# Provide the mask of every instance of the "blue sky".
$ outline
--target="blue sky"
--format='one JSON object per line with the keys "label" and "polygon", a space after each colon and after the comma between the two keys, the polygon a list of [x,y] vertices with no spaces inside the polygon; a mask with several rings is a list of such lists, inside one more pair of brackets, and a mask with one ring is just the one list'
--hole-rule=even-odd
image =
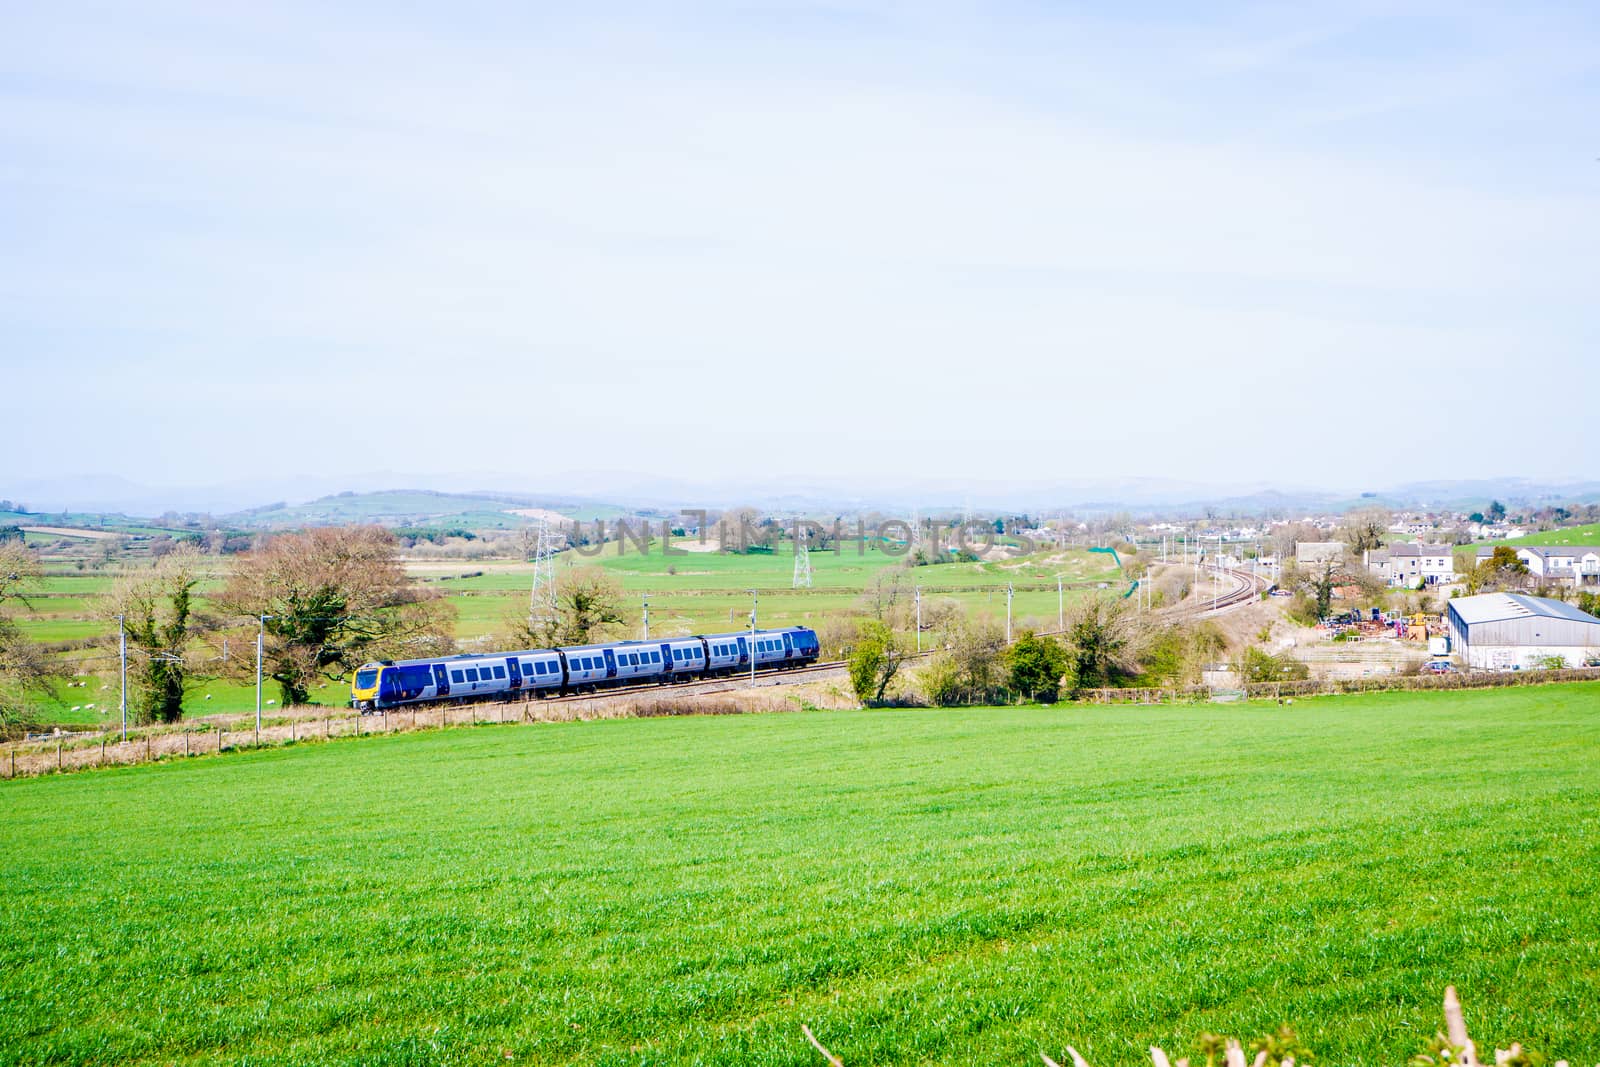
{"label": "blue sky", "polygon": [[398,470],[445,483],[505,471],[528,488],[660,471],[704,482],[802,477],[812,484],[889,484],[924,476],[985,481],[1145,477],[1346,487],[1482,475],[1593,476],[1600,467],[1592,404],[1600,336],[1600,10],[1591,5],[1286,5],[1280,6],[832,3],[342,6],[13,4],[0,50],[0,334],[12,446],[0,459],[0,484],[92,472],[169,485]]}

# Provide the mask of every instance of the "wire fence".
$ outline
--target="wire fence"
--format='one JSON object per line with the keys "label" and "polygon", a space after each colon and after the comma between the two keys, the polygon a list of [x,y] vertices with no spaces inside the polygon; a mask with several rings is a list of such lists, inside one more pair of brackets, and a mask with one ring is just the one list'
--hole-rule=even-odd
{"label": "wire fence", "polygon": [[1232,687],[1198,685],[1175,687],[1109,688],[1084,690],[1079,699],[1090,704],[1189,704],[1226,701],[1232,699],[1273,699],[1386,691],[1481,689],[1585,681],[1600,681],[1600,666],[1549,670],[1464,673],[1436,675],[1398,675],[1353,679],[1320,679],[1284,682],[1249,683]]}
{"label": "wire fence", "polygon": [[125,742],[117,731],[65,733],[8,744],[0,754],[0,778],[10,779],[356,737],[514,723],[545,723],[650,717],[791,712],[808,708],[840,708],[853,705],[836,685],[817,683],[700,694],[662,692],[603,694],[584,699],[535,700],[434,705],[361,715],[350,709],[290,707],[265,720],[257,732],[253,716],[241,715],[129,729]]}

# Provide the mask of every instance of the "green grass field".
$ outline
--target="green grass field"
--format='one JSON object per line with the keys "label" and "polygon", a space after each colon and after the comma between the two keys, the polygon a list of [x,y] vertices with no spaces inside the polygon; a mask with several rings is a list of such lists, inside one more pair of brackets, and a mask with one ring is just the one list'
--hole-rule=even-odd
{"label": "green grass field", "polygon": [[1581,525],[1534,533],[1524,537],[1511,540],[1480,542],[1478,544],[1505,544],[1515,547],[1524,545],[1577,546],[1600,546],[1600,523]]}
{"label": "green grass field", "polygon": [[1029,1064],[1072,1043],[1097,1064],[1138,1063],[1150,1042],[1190,1054],[1199,1031],[1254,1033],[1290,1020],[1326,1064],[1402,1064],[1438,1027],[1443,986],[1457,984],[1485,1048],[1519,1038],[1583,1064],[1600,1059],[1600,938],[1600,687],[1569,686],[1450,694],[1381,694],[1263,706],[859,712],[480,728],[309,746],[8,783],[0,835],[0,1063],[457,1063],[819,1065],[798,1030],[806,1022],[848,1063]]}

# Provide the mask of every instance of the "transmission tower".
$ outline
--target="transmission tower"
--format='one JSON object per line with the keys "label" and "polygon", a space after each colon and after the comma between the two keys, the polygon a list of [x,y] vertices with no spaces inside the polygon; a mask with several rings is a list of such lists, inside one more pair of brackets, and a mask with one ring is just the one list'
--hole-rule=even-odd
{"label": "transmission tower", "polygon": [[917,508],[913,507],[911,513],[909,540],[909,547],[913,550],[922,544],[923,536],[922,525]]}
{"label": "transmission tower", "polygon": [[797,532],[794,544],[795,558],[792,588],[811,588],[813,583],[813,575],[809,555],[809,530],[802,526]]}
{"label": "transmission tower", "polygon": [[536,630],[553,628],[557,615],[556,586],[554,560],[557,542],[544,517],[540,517],[535,530],[535,541],[534,566],[530,599],[530,625]]}

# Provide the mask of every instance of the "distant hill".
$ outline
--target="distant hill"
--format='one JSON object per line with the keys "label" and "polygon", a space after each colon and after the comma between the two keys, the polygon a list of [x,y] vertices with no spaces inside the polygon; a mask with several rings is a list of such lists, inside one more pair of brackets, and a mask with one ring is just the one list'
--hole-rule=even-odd
{"label": "distant hill", "polygon": [[227,515],[221,521],[230,526],[262,528],[369,523],[392,526],[458,526],[475,530],[515,528],[533,523],[541,511],[567,519],[609,518],[628,513],[613,505],[568,501],[551,501],[527,496],[487,492],[473,493],[450,493],[421,490],[394,490],[364,493],[344,492],[300,504],[276,503]]}

